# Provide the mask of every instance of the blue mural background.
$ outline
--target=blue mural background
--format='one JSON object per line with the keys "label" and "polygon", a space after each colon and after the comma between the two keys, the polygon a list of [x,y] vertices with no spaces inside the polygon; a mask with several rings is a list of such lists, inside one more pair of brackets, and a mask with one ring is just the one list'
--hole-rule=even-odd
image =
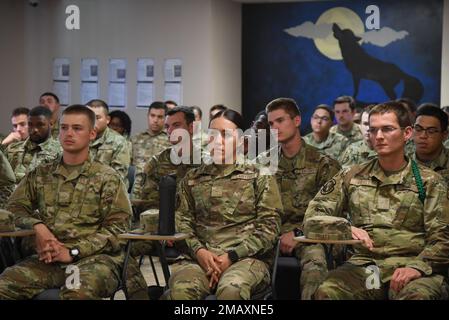
{"label": "blue mural background", "polygon": [[[406,30],[409,35],[384,47],[363,43],[362,46],[367,53],[381,60],[394,63],[405,72],[418,78],[424,86],[424,95],[420,102],[429,102],[440,103],[441,60],[442,40],[442,16],[443,2],[439,0],[429,0],[391,1],[380,0],[376,1],[346,1],[264,4],[244,4],[242,10],[242,56],[243,114],[248,126],[258,111],[263,109],[268,102],[277,97],[292,97],[299,103],[303,118],[302,133],[310,132],[310,118],[314,107],[322,102],[331,105],[336,96],[353,94],[353,85],[351,73],[346,69],[343,60],[332,60],[320,53],[311,39],[292,36],[283,31],[307,21],[315,23],[322,13],[334,7],[345,7],[355,12],[364,22],[368,16],[365,12],[367,5],[377,5],[380,10],[380,27],[389,27],[395,30]],[[381,102],[389,99],[377,83],[363,79],[360,84],[357,100],[365,102]],[[402,83],[396,87],[396,93],[400,98],[403,88]]]}

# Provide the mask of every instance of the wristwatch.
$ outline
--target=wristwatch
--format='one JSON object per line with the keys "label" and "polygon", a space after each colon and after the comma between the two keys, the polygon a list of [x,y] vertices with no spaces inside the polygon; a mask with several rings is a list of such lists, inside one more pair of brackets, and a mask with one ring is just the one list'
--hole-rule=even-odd
{"label": "wristwatch", "polygon": [[238,255],[237,255],[236,251],[232,250],[231,250],[227,252],[228,254],[228,256],[231,262],[234,263],[238,261],[239,259]]}
{"label": "wristwatch", "polygon": [[69,249],[69,253],[75,263],[78,259],[79,261],[79,256],[80,252],[78,248],[74,247],[74,248]]}
{"label": "wristwatch", "polygon": [[296,228],[293,229],[294,235],[296,237],[302,236],[304,235],[302,231],[301,229],[300,231],[300,229],[296,227]]}

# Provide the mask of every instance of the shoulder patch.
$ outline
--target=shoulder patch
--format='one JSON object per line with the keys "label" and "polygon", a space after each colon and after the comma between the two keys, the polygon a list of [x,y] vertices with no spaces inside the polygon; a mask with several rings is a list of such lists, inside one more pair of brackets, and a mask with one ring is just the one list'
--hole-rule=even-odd
{"label": "shoulder patch", "polygon": [[330,193],[335,190],[334,189],[336,184],[336,181],[333,177],[332,179],[325,183],[321,189],[320,192],[322,195],[326,195]]}

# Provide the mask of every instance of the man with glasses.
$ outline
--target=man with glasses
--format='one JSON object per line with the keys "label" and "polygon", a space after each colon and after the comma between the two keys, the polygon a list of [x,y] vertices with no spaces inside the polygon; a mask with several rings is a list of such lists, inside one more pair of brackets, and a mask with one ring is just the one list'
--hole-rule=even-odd
{"label": "man with glasses", "polygon": [[306,212],[305,221],[314,216],[327,215],[347,217],[351,220],[352,238],[364,241],[362,245],[354,245],[355,253],[346,263],[334,270],[330,271],[326,279],[315,292],[315,299],[447,299],[447,285],[446,280],[449,263],[449,201],[444,180],[440,175],[405,156],[404,147],[413,132],[409,115],[405,107],[397,102],[388,102],[374,106],[369,115],[369,132],[371,144],[379,157],[366,163],[343,170],[323,186],[321,190],[311,202]]}
{"label": "man with glasses", "polygon": [[422,104],[417,112],[417,116],[415,121],[413,139],[416,146],[416,151],[413,157],[417,162],[437,172],[444,177],[449,186],[449,150],[444,147],[443,143],[447,139],[448,133],[447,127],[448,123],[448,116],[444,111],[434,104]]}
{"label": "man with glasses", "polygon": [[325,154],[338,161],[349,142],[347,138],[338,133],[330,133],[330,129],[332,125],[334,117],[334,113],[329,106],[322,104],[316,107],[311,119],[311,126],[313,131],[304,137],[306,143],[313,146]]}
{"label": "man with glasses", "polygon": [[334,104],[334,109],[335,115],[337,119],[338,124],[331,127],[330,132],[334,133],[338,133],[344,135],[348,139],[350,144],[363,139],[362,133],[358,124],[354,123],[353,118],[354,118],[356,105],[355,101],[352,97],[348,96],[342,96],[335,99]]}

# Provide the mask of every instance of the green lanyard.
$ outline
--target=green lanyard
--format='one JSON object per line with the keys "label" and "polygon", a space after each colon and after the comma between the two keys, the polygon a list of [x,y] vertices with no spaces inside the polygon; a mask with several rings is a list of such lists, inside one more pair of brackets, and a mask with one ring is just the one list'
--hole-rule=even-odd
{"label": "green lanyard", "polygon": [[413,159],[412,162],[412,170],[415,180],[418,190],[419,196],[418,196],[421,202],[424,204],[424,201],[426,197],[426,193],[424,188],[422,178],[417,164]]}

